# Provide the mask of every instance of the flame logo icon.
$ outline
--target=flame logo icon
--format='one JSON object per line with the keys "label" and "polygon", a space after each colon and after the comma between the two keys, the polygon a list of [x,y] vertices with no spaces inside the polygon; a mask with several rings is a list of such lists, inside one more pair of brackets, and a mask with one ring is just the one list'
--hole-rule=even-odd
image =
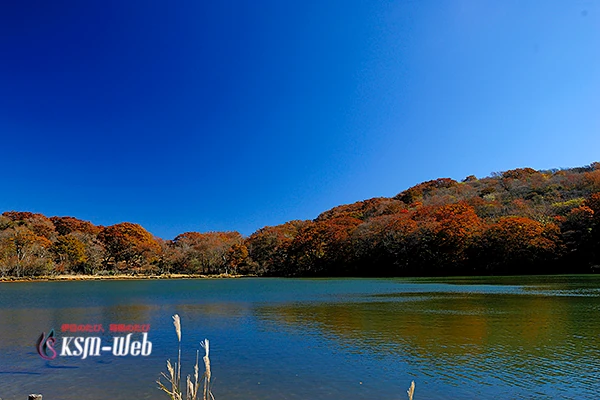
{"label": "flame logo icon", "polygon": [[57,354],[54,348],[54,343],[55,345],[56,340],[54,336],[54,328],[49,333],[47,337],[43,331],[37,342],[37,352],[43,359],[48,360],[52,360],[56,358]]}

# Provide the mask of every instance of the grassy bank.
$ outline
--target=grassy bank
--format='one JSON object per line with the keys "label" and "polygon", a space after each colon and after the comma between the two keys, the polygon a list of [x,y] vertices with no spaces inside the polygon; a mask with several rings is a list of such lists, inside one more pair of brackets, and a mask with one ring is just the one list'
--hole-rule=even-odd
{"label": "grassy bank", "polygon": [[0,277],[0,282],[20,282],[43,281],[74,281],[97,280],[135,280],[158,279],[216,279],[237,278],[246,277],[249,275],[219,274],[212,275],[192,274],[171,274],[149,275],[122,274],[106,275],[64,274],[66,275],[56,275],[25,277],[13,277],[9,276],[5,277]]}

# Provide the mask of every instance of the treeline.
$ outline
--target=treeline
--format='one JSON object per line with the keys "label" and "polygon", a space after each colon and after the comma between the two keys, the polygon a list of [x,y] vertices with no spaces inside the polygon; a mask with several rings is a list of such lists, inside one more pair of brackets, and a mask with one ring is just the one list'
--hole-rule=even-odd
{"label": "treeline", "polygon": [[600,262],[600,162],[585,167],[560,170],[537,171],[530,168],[515,169],[480,179],[470,175],[461,182],[446,178],[425,182],[408,189],[391,198],[375,198],[333,208],[311,221],[293,221],[277,226],[263,228],[246,238],[237,232],[184,233],[169,241],[154,237],[139,225],[127,222],[105,227],[71,217],[49,217],[28,212],[4,212],[0,218],[0,276],[29,276],[70,273],[103,274],[123,273],[152,274],[174,273],[197,274],[235,273],[268,276],[410,276],[473,274],[577,273],[594,271]]}

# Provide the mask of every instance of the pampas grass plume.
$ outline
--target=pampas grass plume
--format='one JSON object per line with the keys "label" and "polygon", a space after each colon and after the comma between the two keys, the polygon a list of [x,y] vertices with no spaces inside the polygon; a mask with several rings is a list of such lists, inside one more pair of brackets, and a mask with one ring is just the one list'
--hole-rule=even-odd
{"label": "pampas grass plume", "polygon": [[180,318],[178,314],[174,314],[176,315],[173,315],[173,321],[178,339],[179,342],[181,342],[181,325]]}

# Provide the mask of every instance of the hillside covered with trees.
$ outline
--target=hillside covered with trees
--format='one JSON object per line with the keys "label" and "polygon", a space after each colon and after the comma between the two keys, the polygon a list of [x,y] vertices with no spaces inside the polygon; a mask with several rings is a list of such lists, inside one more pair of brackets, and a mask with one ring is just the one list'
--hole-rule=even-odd
{"label": "hillside covered with trees", "polygon": [[138,224],[126,222],[104,227],[71,217],[49,217],[28,212],[7,211],[0,216],[0,276],[34,276],[60,274],[163,274],[168,273],[201,274],[237,273],[264,276],[398,276],[580,273],[595,272],[600,262],[600,162],[579,168],[539,171],[529,168],[514,169],[479,179],[472,175],[459,182],[447,177],[424,182],[401,192],[392,198],[379,197],[336,207],[321,214],[314,220],[288,222],[281,225],[265,227],[246,237],[237,232],[185,232],[169,241],[155,237]]}

